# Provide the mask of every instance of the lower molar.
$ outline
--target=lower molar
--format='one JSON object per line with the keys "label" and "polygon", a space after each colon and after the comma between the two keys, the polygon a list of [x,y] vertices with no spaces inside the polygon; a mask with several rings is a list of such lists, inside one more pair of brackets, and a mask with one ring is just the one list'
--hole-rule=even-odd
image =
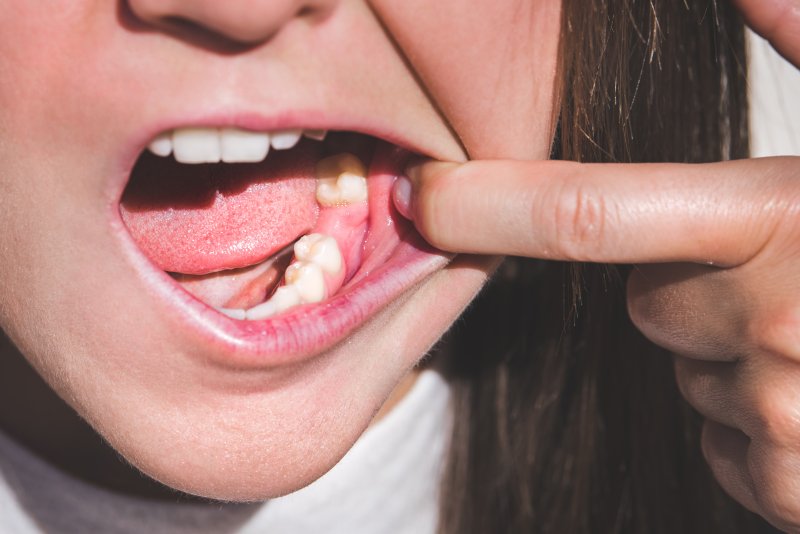
{"label": "lower molar", "polygon": [[336,240],[330,236],[318,233],[313,233],[304,236],[295,243],[294,248],[294,253],[296,258],[301,261],[312,262],[318,265],[325,271],[331,274],[335,274],[339,272],[342,267],[342,255]]}
{"label": "lower molar", "polygon": [[247,310],[219,310],[228,315],[236,319],[257,320],[265,319],[294,307],[302,303],[299,293],[294,285],[286,285],[278,288],[270,299],[265,302]]}
{"label": "lower molar", "polygon": [[302,303],[314,303],[322,301],[326,296],[324,275],[321,267],[317,263],[302,261],[296,261],[289,266],[286,271],[284,277],[287,285],[294,286],[299,296]]}
{"label": "lower molar", "polygon": [[294,260],[287,268],[284,274],[284,285],[277,288],[269,300],[248,309],[217,308],[221,312],[238,320],[262,320],[302,304],[311,304],[321,302],[339,290],[347,277],[346,265],[359,262],[361,248],[366,231],[366,222],[368,214],[366,170],[362,162],[353,154],[343,153],[320,160],[316,167],[318,181],[317,198],[321,209],[316,232],[303,236],[294,244]]}
{"label": "lower molar", "polygon": [[301,304],[308,304],[320,302],[340,287],[342,279],[343,261],[337,242],[333,237],[317,233],[304,236],[294,246],[296,260],[287,267],[284,276],[285,285],[277,288],[273,295],[265,302],[246,310],[226,308],[216,308],[223,313],[237,320],[258,320],[267,318]]}

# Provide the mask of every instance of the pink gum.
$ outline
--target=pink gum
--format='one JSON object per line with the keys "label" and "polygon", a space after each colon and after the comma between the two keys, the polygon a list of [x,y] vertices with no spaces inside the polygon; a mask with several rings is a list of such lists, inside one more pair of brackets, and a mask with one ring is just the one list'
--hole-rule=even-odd
{"label": "pink gum", "polygon": [[344,206],[330,207],[321,207],[317,223],[310,233],[318,233],[333,237],[337,242],[344,264],[343,268],[336,274],[325,273],[326,296],[332,295],[338,291],[347,279],[348,281],[360,265],[363,252],[363,244],[368,225],[369,207],[367,202],[360,202]]}

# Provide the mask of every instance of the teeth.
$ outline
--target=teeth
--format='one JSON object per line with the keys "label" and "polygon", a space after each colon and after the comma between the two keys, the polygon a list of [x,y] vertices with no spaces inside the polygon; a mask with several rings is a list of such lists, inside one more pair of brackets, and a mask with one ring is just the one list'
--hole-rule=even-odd
{"label": "teeth", "polygon": [[325,273],[337,274],[344,264],[337,242],[333,237],[322,234],[310,234],[301,238],[294,246],[296,260],[288,266],[284,275],[285,285],[278,288],[269,300],[247,310],[240,309],[216,308],[219,312],[238,320],[259,320],[267,318],[301,304],[321,302],[326,297]]}
{"label": "teeth", "polygon": [[218,307],[217,310],[223,314],[234,319],[241,320],[246,319],[247,314],[246,310],[233,308],[226,308]]}
{"label": "teeth", "polygon": [[288,266],[286,271],[284,277],[287,284],[295,287],[303,303],[314,303],[322,301],[325,297],[325,292],[324,275],[321,267],[315,263],[302,261],[297,261]]}
{"label": "teeth", "polygon": [[343,153],[320,160],[317,164],[316,173],[318,180],[316,194],[317,201],[324,206],[338,206],[367,201],[367,193],[366,170],[360,160],[354,155],[347,153]]}
{"label": "teeth", "polygon": [[231,128],[225,128],[219,131],[221,151],[221,160],[228,163],[249,162],[259,162],[264,160],[268,153],[270,145],[270,136],[268,133],[256,132],[252,132]]}
{"label": "teeth", "polygon": [[294,129],[292,130],[288,130],[278,131],[271,134],[271,143],[273,148],[277,150],[284,150],[292,148],[296,145],[300,138],[303,131],[299,129]]}
{"label": "teeth", "polygon": [[215,129],[205,128],[184,128],[175,130],[172,135],[172,141],[175,159],[179,162],[184,163],[218,163],[221,157],[219,132]]}
{"label": "teeth", "polygon": [[162,157],[168,157],[172,152],[173,146],[170,132],[160,133],[149,145],[148,149],[155,154]]}
{"label": "teeth", "polygon": [[304,136],[313,140],[319,141],[323,141],[327,135],[328,130],[305,130],[303,134]]}
{"label": "teeth", "polygon": [[245,311],[247,320],[259,320],[267,318],[287,310],[301,303],[301,299],[296,287],[292,285],[278,287],[270,299],[263,303]]}
{"label": "teeth", "polygon": [[[272,297],[265,302],[247,310],[236,310],[238,316],[244,315],[243,319],[252,320],[258,320],[267,318],[287,310],[300,304],[321,302],[325,297],[324,275],[321,267],[315,263],[303,261],[296,261],[288,267],[284,276],[286,285],[277,288]],[[232,317],[230,310],[221,310],[221,312]]]}
{"label": "teeth", "polygon": [[175,159],[179,162],[188,164],[225,162],[229,163],[258,162],[265,160],[271,146],[274,150],[285,150],[293,148],[303,136],[320,141],[324,140],[327,134],[327,130],[312,129],[308,130],[290,129],[272,132],[255,132],[234,128],[189,127],[161,133],[150,142],[148,149],[155,155],[166,157],[174,152]]}
{"label": "teeth", "polygon": [[343,173],[338,178],[336,182],[340,192],[341,200],[347,203],[363,202],[367,200],[367,185],[366,178],[361,175],[357,175],[349,173]]}
{"label": "teeth", "polygon": [[322,234],[315,233],[306,235],[297,241],[294,246],[294,253],[297,259],[301,261],[310,262],[320,266],[323,271],[331,274],[335,274],[339,272],[342,266],[342,257],[337,242],[333,237]]}

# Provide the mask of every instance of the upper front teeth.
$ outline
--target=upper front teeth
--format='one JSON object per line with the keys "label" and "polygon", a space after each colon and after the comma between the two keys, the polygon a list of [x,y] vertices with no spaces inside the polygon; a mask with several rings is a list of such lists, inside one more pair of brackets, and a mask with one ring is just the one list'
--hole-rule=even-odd
{"label": "upper front teeth", "polygon": [[168,131],[160,134],[150,143],[148,147],[150,151],[159,156],[166,157],[172,153],[173,145],[171,135]]}
{"label": "upper front teeth", "polygon": [[327,134],[327,130],[313,129],[311,130],[305,130],[303,133],[304,136],[314,140],[320,141],[324,140]]}
{"label": "upper front teeth", "polygon": [[271,145],[277,150],[289,149],[295,146],[299,140],[302,134],[302,130],[296,129],[294,130],[290,130],[275,132],[271,134]]}
{"label": "upper front teeth", "polygon": [[303,134],[312,139],[322,139],[327,132],[320,130],[306,130],[296,129],[276,131],[270,133],[248,131],[235,128],[221,128],[191,127],[178,129],[160,134],[149,144],[148,149],[158,156],[166,157],[173,153],[176,160],[181,163],[193,164],[200,163],[217,163],[221,161],[229,163],[250,162],[261,162],[267,155],[271,146],[274,150],[286,150],[295,146]]}
{"label": "upper front teeth", "polygon": [[220,136],[221,157],[222,161],[230,163],[241,162],[259,162],[266,158],[270,147],[270,137],[268,133],[252,132],[232,128],[220,129]]}
{"label": "upper front teeth", "polygon": [[173,132],[172,136],[172,140],[174,155],[176,160],[183,163],[216,163],[220,161],[221,155],[221,137],[219,131],[215,129],[199,128],[185,128]]}

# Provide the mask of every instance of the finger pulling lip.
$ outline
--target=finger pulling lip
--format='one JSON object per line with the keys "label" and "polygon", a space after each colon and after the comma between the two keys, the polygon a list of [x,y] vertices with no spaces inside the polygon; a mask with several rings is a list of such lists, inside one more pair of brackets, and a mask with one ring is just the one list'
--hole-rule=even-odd
{"label": "finger pulling lip", "polygon": [[[319,303],[304,304],[278,315],[263,320],[240,320],[229,317],[191,295],[168,274],[155,266],[134,241],[120,215],[120,199],[127,180],[115,188],[111,213],[111,225],[123,252],[138,277],[154,300],[153,310],[196,346],[186,348],[213,364],[229,368],[266,368],[296,364],[314,357],[340,343],[381,310],[434,272],[444,267],[453,257],[429,246],[406,220],[399,216],[390,200],[391,186],[412,154],[404,148],[380,140],[372,161],[369,180],[369,228],[364,243],[364,262],[338,292]],[[239,128],[265,131],[300,127],[321,129],[336,126],[330,121],[256,120],[250,117],[240,121],[195,121],[192,125],[234,126]],[[129,161],[135,161],[148,143],[159,131],[150,131],[148,137],[142,137]],[[393,134],[381,133],[381,128],[358,128],[372,132],[392,140]],[[414,145],[399,139],[406,146]],[[160,131],[170,129],[164,125]]]}

